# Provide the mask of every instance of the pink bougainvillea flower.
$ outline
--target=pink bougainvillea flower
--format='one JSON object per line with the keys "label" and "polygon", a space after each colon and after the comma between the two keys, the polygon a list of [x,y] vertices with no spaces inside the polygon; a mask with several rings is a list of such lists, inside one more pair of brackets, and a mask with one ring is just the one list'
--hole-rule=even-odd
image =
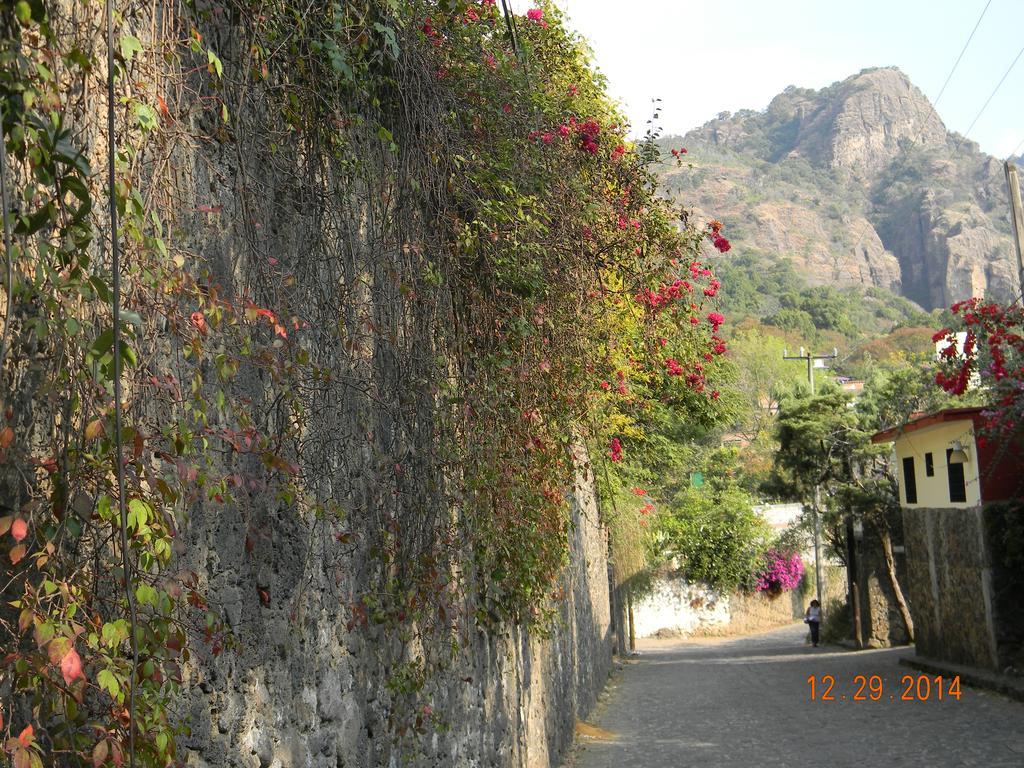
{"label": "pink bougainvillea flower", "polygon": [[724,316],[719,313],[715,312],[710,312],[707,317],[708,322],[712,325],[713,329],[717,332],[717,330],[725,321]]}
{"label": "pink bougainvillea flower", "polygon": [[683,374],[684,370],[674,358],[667,358],[664,362],[668,376],[679,376]]}
{"label": "pink bougainvillea flower", "polygon": [[625,149],[624,145],[620,144],[613,149],[612,154],[612,160],[619,160],[625,153]]}
{"label": "pink bougainvillea flower", "polygon": [[564,124],[558,127],[558,133],[560,137],[566,137],[570,135],[570,129],[568,125]]}
{"label": "pink bougainvillea flower", "polygon": [[713,242],[716,249],[723,253],[728,252],[731,248],[730,242],[725,238],[719,235],[715,235]]}
{"label": "pink bougainvillea flower", "polygon": [[61,672],[66,685],[70,685],[75,680],[80,677],[84,677],[80,656],[72,646],[63,657],[60,664]]}
{"label": "pink bougainvillea flower", "polygon": [[553,140],[554,136],[550,133],[545,133],[541,136],[541,140],[546,144],[550,144]]}
{"label": "pink bougainvillea flower", "polygon": [[575,85],[570,85],[567,91],[567,96],[573,97],[578,94],[578,87]]}
{"label": "pink bougainvillea flower", "polygon": [[639,487],[635,487],[631,490],[633,494],[640,497],[645,496],[648,492],[644,489]]}
{"label": "pink bougainvillea flower", "polygon": [[543,13],[543,9],[537,8],[532,8],[527,11],[527,18],[532,21],[539,22],[542,20]]}
{"label": "pink bougainvillea flower", "polygon": [[507,114],[511,113],[512,109],[511,105],[508,103],[506,103],[502,105],[502,109],[503,113]]}
{"label": "pink bougainvillea flower", "polygon": [[610,383],[606,380],[605,380],[600,383],[600,388],[605,391],[608,391],[610,388]]}
{"label": "pink bougainvillea flower", "polygon": [[479,21],[479,16],[473,8],[468,8],[465,13],[465,20],[468,22]]}
{"label": "pink bougainvillea flower", "polygon": [[719,399],[721,393],[717,390],[715,390],[711,392],[711,398],[715,400]]}
{"label": "pink bougainvillea flower", "polygon": [[191,324],[201,333],[205,334],[207,329],[205,317],[202,312],[197,311],[190,314],[190,318]]}
{"label": "pink bougainvillea flower", "polygon": [[16,542],[20,542],[26,537],[28,529],[27,523],[23,518],[18,518],[13,521],[10,530],[11,534]]}
{"label": "pink bougainvillea flower", "polygon": [[617,438],[611,438],[609,445],[609,450],[608,455],[612,462],[619,462],[622,458],[622,448],[620,440]]}

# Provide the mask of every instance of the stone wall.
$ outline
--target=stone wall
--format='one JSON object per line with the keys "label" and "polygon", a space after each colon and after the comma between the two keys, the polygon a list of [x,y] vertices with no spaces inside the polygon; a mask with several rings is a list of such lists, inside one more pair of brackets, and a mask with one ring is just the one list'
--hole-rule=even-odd
{"label": "stone wall", "polygon": [[[870,527],[866,526],[863,541],[858,544],[857,559],[857,579],[860,597],[862,636],[865,645],[869,647],[886,647],[908,643],[909,639],[889,576],[880,540]],[[905,591],[907,583],[906,560],[903,554],[896,552],[894,558],[898,580]]]}
{"label": "stone wall", "polygon": [[997,666],[992,604],[991,566],[985,544],[981,508],[966,509],[903,509],[903,516],[908,578],[908,589],[915,629],[917,652],[924,657],[990,668]]}
{"label": "stone wall", "polygon": [[[572,741],[575,721],[589,712],[610,671],[612,648],[607,571],[607,540],[598,520],[593,477],[588,475],[574,488],[571,557],[561,582],[565,594],[550,636],[532,635],[521,627],[494,634],[471,630],[470,641],[452,654],[442,677],[424,684],[430,695],[428,708],[412,713],[404,736],[395,737],[396,678],[414,668],[417,656],[436,656],[441,649],[409,644],[404,655],[407,667],[395,662],[404,639],[367,628],[361,632],[347,629],[343,611],[332,595],[331,575],[316,551],[311,559],[298,556],[311,541],[287,543],[284,535],[268,577],[273,600],[268,607],[240,597],[247,578],[242,530],[231,535],[229,525],[207,531],[208,566],[223,576],[216,594],[239,593],[232,621],[243,645],[237,652],[200,660],[191,670],[186,717],[193,732],[183,745],[187,765],[205,768],[349,768],[383,765],[479,766],[541,768],[558,765]],[[294,621],[288,616],[292,605],[298,613]]]}
{"label": "stone wall", "polygon": [[648,637],[657,635],[708,636],[749,633],[784,625],[800,619],[805,611],[804,601],[797,589],[773,598],[764,593],[722,595],[703,584],[693,584],[673,573],[656,578],[651,591],[634,606],[634,624],[637,637]]}
{"label": "stone wall", "polygon": [[[187,453],[174,470],[197,478],[233,476],[231,498],[189,490],[174,508],[174,558],[168,578],[186,573],[226,631],[216,642],[204,642],[204,611],[188,612],[190,651],[175,719],[189,728],[178,740],[178,755],[186,765],[201,768],[412,768],[420,766],[544,768],[558,764],[573,739],[575,719],[587,714],[607,678],[612,659],[606,535],[598,519],[595,485],[586,457],[578,455],[567,558],[551,621],[510,621],[488,613],[487,589],[461,517],[459,464],[438,423],[458,407],[445,398],[468,362],[455,330],[464,307],[446,282],[424,296],[420,255],[436,245],[431,219],[453,214],[430,194],[409,195],[410,179],[447,180],[417,147],[394,153],[375,130],[346,132],[358,170],[332,146],[286,122],[276,95],[280,84],[252,82],[251,34],[220,8],[187,15],[186,4],[160,4],[126,13],[118,34],[137,34],[147,52],[135,55],[131,79],[140,103],[154,104],[163,84],[175,127],[147,141],[137,156],[142,194],[155,199],[174,254],[194,269],[195,291],[175,300],[220,309],[215,300],[288,308],[295,321],[281,328],[307,361],[285,388],[271,350],[222,377],[216,358],[233,359],[235,336],[210,338],[208,355],[193,365],[186,337],[166,323],[147,325],[145,365],[155,374],[194,387],[195,400],[222,404],[202,417],[204,443],[220,429],[242,428],[224,414],[227,404],[260,434],[290,436],[278,449],[305,503],[265,480],[267,455],[218,446],[201,460]],[[84,48],[100,28],[102,6],[67,1],[53,19],[57,38],[79,35]],[[443,122],[451,105],[431,98],[429,73],[416,115],[394,116],[394,133],[411,135]],[[205,66],[178,71],[177,46],[191,31],[223,61],[224,80],[210,78]],[[74,128],[99,169],[106,149],[100,99]],[[161,399],[133,403],[157,429],[171,421]],[[122,146],[133,129],[118,117]],[[414,79],[424,74],[411,64],[405,74]]]}

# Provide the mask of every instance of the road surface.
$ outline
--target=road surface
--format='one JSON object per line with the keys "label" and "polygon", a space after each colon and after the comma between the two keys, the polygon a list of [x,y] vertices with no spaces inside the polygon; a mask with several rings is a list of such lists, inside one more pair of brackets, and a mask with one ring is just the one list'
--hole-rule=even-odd
{"label": "road surface", "polygon": [[[805,644],[803,624],[743,638],[694,641],[643,641],[638,658],[628,661],[614,676],[589,722],[608,732],[607,740],[583,737],[566,765],[572,768],[684,768],[706,766],[729,768],[772,768],[782,766],[817,768],[864,768],[868,766],[977,766],[987,768],[1024,768],[1024,704],[963,685],[959,701],[948,694],[946,681],[940,702],[933,676],[917,687],[919,672],[897,663],[913,649],[901,648],[855,652],[828,646],[813,648]],[[833,675],[832,701],[821,700],[828,684],[821,676]],[[904,701],[905,676],[910,676],[912,701]],[[853,700],[861,685],[854,676],[864,675],[863,701]],[[807,678],[815,675],[815,701]]]}

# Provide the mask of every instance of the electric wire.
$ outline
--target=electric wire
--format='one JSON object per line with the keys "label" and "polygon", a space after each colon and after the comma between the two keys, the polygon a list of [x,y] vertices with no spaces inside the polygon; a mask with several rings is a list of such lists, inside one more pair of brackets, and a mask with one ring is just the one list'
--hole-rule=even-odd
{"label": "electric wire", "polygon": [[997,93],[1024,53],[1024,47],[1022,47],[980,110],[966,131],[961,137],[956,146],[957,150],[963,142],[968,136],[975,125],[987,108],[996,94]]}
{"label": "electric wire", "polygon": [[1010,152],[1006,159],[1009,159],[1018,155],[1018,153],[1024,146],[1024,139],[1022,139],[1020,143],[1015,147],[1013,151]]}
{"label": "electric wire", "polygon": [[960,63],[990,5],[993,0],[988,0],[954,64],[932,105],[933,107],[937,107],[938,103],[952,78]]}
{"label": "electric wire", "polygon": [[129,678],[128,727],[128,768],[135,767],[135,700],[138,663],[137,618],[132,585],[132,574],[127,535],[127,513],[125,501],[125,488],[122,427],[123,419],[122,411],[120,297],[120,259],[115,178],[115,75],[113,23],[113,0],[106,0],[107,71],[107,155],[109,184],[108,197],[110,217],[113,327],[114,403],[115,429],[114,435],[116,472],[120,521],[120,543],[125,595],[129,611],[132,664]]}

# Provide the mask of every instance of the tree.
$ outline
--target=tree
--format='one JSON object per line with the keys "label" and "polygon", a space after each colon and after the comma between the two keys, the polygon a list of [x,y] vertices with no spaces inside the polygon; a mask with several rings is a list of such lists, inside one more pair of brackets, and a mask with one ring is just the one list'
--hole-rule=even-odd
{"label": "tree", "polygon": [[[687,451],[687,457],[666,478],[662,488],[664,501],[657,522],[655,538],[658,554],[663,558],[678,558],[682,570],[688,579],[707,583],[717,589],[728,592],[742,586],[752,586],[763,553],[771,541],[772,530],[754,510],[754,499],[741,485],[743,467],[737,449],[693,446]],[[704,482],[698,488],[691,485],[690,472],[700,472]]]}
{"label": "tree", "polygon": [[[845,561],[845,521],[850,514],[870,525],[878,535],[886,564],[888,577],[909,636],[913,638],[913,622],[896,573],[892,550],[892,531],[900,517],[896,480],[886,457],[886,448],[871,444],[869,436],[879,429],[880,418],[892,418],[893,403],[883,397],[913,378],[902,373],[888,378],[879,376],[877,392],[856,409],[846,394],[834,389],[810,398],[795,398],[785,402],[780,411],[778,431],[780,447],[776,456],[774,484],[782,493],[810,505],[816,505],[825,539],[832,551]],[[816,487],[820,489],[825,501],[817,505]]]}

